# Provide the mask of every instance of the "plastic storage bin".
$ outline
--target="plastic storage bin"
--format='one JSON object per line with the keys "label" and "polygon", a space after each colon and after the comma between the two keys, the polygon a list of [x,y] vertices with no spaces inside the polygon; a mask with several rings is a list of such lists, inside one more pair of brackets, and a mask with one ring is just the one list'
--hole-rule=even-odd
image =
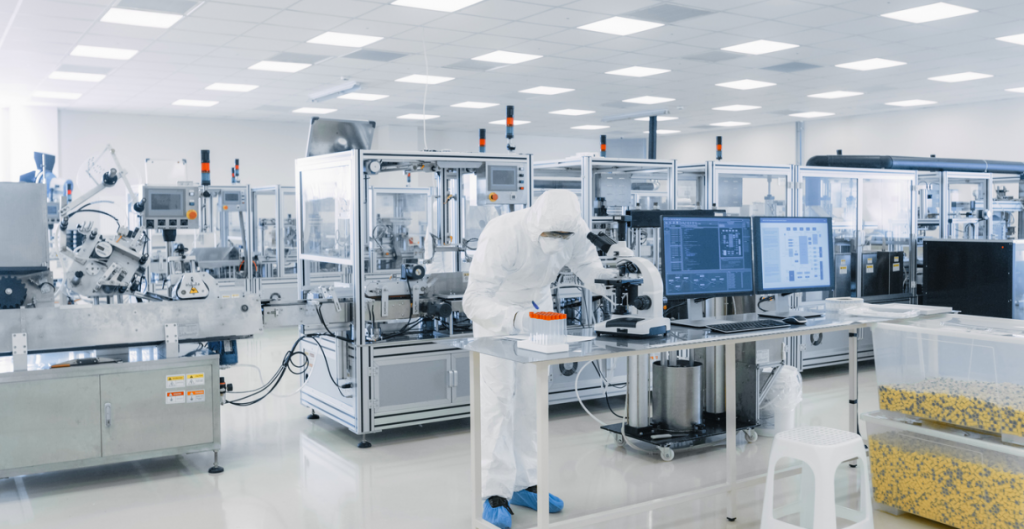
{"label": "plastic storage bin", "polygon": [[883,410],[898,412],[912,416],[1010,436],[1005,440],[1022,443],[1024,434],[1024,322],[997,318],[956,315],[893,323],[877,324],[873,329],[875,356],[880,405]]}
{"label": "plastic storage bin", "polygon": [[961,430],[933,423],[929,427],[913,424],[898,414],[880,411],[863,414],[862,419],[866,421],[874,500],[882,510],[907,512],[961,529],[1018,529],[1024,527],[1024,448],[1004,444],[995,436]]}

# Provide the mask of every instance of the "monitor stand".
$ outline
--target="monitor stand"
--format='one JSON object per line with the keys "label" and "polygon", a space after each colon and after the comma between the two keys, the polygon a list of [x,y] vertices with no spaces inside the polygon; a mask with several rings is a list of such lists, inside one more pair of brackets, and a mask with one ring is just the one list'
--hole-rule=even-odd
{"label": "monitor stand", "polygon": [[798,310],[781,310],[777,311],[758,313],[758,316],[777,319],[784,319],[791,316],[799,316],[805,318],[815,318],[823,316],[823,314]]}

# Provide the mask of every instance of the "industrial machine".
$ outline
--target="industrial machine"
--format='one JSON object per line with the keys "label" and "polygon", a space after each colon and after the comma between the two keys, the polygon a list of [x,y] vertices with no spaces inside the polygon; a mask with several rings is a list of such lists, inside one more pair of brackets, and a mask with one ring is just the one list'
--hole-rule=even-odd
{"label": "industrial machine", "polygon": [[253,188],[251,198],[253,226],[251,230],[253,234],[255,287],[263,301],[291,300],[298,300],[298,267],[297,224],[295,190],[294,186],[277,186]]}
{"label": "industrial machine", "polygon": [[1024,298],[1024,240],[996,241],[932,240],[928,239],[923,242],[924,252],[924,278],[921,301],[923,305],[951,307],[962,314],[1018,319],[1024,319],[1024,308],[1021,303]]}

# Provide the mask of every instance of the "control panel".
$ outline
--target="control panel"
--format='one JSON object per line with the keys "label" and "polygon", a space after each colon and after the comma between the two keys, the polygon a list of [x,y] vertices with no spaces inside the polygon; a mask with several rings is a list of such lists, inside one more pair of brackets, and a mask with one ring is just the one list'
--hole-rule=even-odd
{"label": "control panel", "polygon": [[243,212],[247,211],[246,206],[246,193],[241,190],[237,191],[225,190],[221,190],[218,201],[219,210],[233,212]]}
{"label": "control panel", "polygon": [[144,212],[140,213],[141,225],[148,229],[193,229],[198,227],[198,216],[200,191],[198,187],[188,186],[148,186],[143,186],[142,196],[145,200]]}
{"label": "control panel", "polygon": [[527,178],[525,164],[507,163],[509,164],[487,164],[484,169],[469,183],[475,187],[475,191],[470,191],[468,195],[475,200],[477,206],[490,204],[501,205],[519,204],[524,205],[528,203],[529,195],[529,184]]}

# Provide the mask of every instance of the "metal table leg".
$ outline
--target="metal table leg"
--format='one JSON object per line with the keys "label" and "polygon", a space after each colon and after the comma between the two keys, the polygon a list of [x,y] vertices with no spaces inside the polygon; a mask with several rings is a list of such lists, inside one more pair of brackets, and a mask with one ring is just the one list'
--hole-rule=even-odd
{"label": "metal table leg", "polygon": [[538,496],[537,513],[538,529],[546,529],[549,525],[550,512],[549,503],[549,480],[550,476],[549,467],[550,458],[549,449],[549,440],[548,379],[548,363],[536,363],[537,381],[536,387],[537,391],[537,427],[538,449],[537,453],[538,473]]}
{"label": "metal table leg", "polygon": [[736,383],[736,343],[730,343],[725,346],[725,376],[726,398],[726,442],[727,484],[728,488],[727,497],[727,520],[736,521],[736,496],[737,464],[737,441],[736,436],[737,430]]}
{"label": "metal table leg", "polygon": [[858,401],[859,388],[858,373],[858,331],[851,331],[849,334],[849,405],[849,427],[851,432],[859,434]]}
{"label": "metal table leg", "polygon": [[473,521],[471,527],[477,527],[477,521],[481,520],[483,512],[482,497],[482,472],[481,449],[480,368],[480,353],[473,351],[470,355],[470,382],[471,386],[470,393],[471,443],[471,465],[473,489]]}

